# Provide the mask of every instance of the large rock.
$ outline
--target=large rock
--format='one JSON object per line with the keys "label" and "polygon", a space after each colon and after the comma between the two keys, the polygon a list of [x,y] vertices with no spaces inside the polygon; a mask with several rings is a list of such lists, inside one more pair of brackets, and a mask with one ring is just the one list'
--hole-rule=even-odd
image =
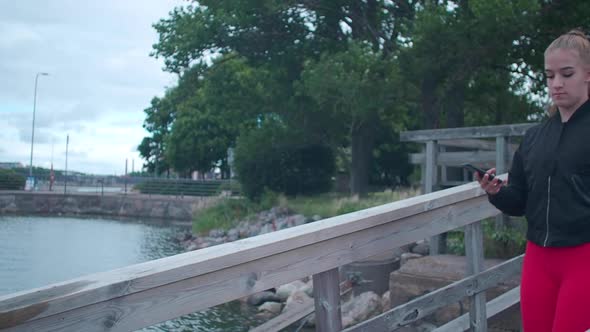
{"label": "large rock", "polygon": [[343,329],[368,319],[381,313],[381,297],[373,292],[366,292],[354,297],[349,301],[345,302],[342,306],[342,321]]}
{"label": "large rock", "polygon": [[281,299],[274,293],[270,291],[265,291],[257,293],[251,295],[247,297],[247,302],[249,305],[256,306],[266,302],[281,302]]}
{"label": "large rock", "polygon": [[[413,259],[408,261],[398,270],[391,273],[390,278],[390,287],[391,307],[393,308],[432,291],[464,278],[466,274],[466,260],[465,256],[443,255],[437,255]],[[469,308],[469,299],[465,298],[457,303],[449,305],[438,310],[426,320],[437,325],[443,324],[468,312]],[[491,328],[501,328],[507,331],[520,331],[520,312],[518,304],[490,319],[487,325]],[[519,285],[520,276],[516,276],[486,292],[486,300],[488,301]],[[502,262],[502,260],[492,259],[485,259],[485,267],[489,268]]]}
{"label": "large rock", "polygon": [[296,280],[292,282],[284,285],[279,286],[277,289],[276,294],[281,300],[281,301],[285,301],[290,297],[292,293],[301,289],[307,285],[304,282],[299,280]]}
{"label": "large rock", "polygon": [[258,311],[265,311],[270,313],[274,315],[276,315],[280,313],[282,309],[282,303],[278,302],[266,302],[264,303],[258,307]]}
{"label": "large rock", "polygon": [[295,290],[289,297],[286,301],[283,310],[285,312],[293,309],[300,306],[305,305],[312,303],[313,303],[313,299],[304,292],[299,290]]}

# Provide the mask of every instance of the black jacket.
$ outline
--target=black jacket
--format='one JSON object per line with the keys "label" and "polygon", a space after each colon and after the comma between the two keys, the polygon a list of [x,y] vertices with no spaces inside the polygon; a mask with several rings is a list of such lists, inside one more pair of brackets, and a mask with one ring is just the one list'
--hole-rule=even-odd
{"label": "black jacket", "polygon": [[489,195],[490,202],[506,214],[518,216],[525,215],[528,223],[527,239],[539,245],[548,247],[572,246],[590,242],[590,100],[577,110],[566,123],[562,123],[559,113],[528,130],[514,156],[508,179],[508,185],[503,187],[496,195]]}

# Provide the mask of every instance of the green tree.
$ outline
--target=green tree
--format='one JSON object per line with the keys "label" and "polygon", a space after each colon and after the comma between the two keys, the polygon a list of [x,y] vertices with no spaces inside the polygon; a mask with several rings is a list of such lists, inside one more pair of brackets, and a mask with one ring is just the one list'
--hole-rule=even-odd
{"label": "green tree", "polygon": [[[417,13],[412,29],[409,33],[408,43],[401,56],[401,67],[407,80],[416,86],[420,92],[419,97],[422,119],[420,128],[459,127],[464,126],[466,97],[475,95],[469,93],[476,79],[483,78],[479,73],[484,71],[488,74],[495,72],[509,72],[514,60],[510,55],[515,41],[519,38],[521,31],[529,30],[538,5],[536,0],[505,1],[501,0],[472,0],[455,2],[453,7],[446,4],[430,2]],[[492,75],[495,79],[500,79],[504,90],[508,89],[512,78],[508,75]],[[499,85],[494,83],[489,86],[495,88]],[[503,109],[503,112],[516,111]]]}
{"label": "green tree", "polygon": [[[180,73],[193,64],[206,62],[207,56],[241,56],[253,67],[268,69],[274,79],[275,84],[272,89],[269,112],[259,112],[262,120],[265,116],[280,117],[285,125],[294,128],[303,128],[311,139],[324,138],[336,144],[350,144],[355,156],[352,161],[352,191],[359,193],[366,191],[372,142],[371,124],[379,120],[375,113],[339,106],[341,115],[345,110],[357,112],[344,117],[356,120],[343,123],[338,119],[329,119],[321,112],[313,111],[317,98],[295,93],[297,84],[307,61],[316,61],[322,53],[326,59],[331,53],[338,54],[348,52],[350,42],[367,44],[370,49],[384,59],[393,58],[404,23],[413,16],[416,1],[401,1],[395,2],[371,0],[364,2],[350,0],[342,1],[278,1],[274,0],[244,1],[199,1],[193,5],[175,9],[170,16],[154,25],[160,36],[160,40],[154,47],[154,56],[164,58],[167,70]],[[342,142],[341,135],[347,128],[354,130],[351,140]],[[370,72],[374,79],[386,78],[386,74]],[[334,123],[342,123],[341,128],[335,128]],[[371,100],[370,96],[365,95],[364,100]],[[365,89],[364,94],[373,92]],[[359,117],[362,112],[367,115]]]}
{"label": "green tree", "polygon": [[394,63],[383,59],[381,52],[375,52],[365,46],[357,44],[352,44],[348,50],[337,54],[326,54],[318,61],[311,61],[307,63],[302,74],[301,87],[302,92],[309,96],[317,103],[318,111],[330,114],[329,118],[337,121],[336,127],[338,131],[336,137],[341,137],[351,149],[351,192],[362,194],[368,191],[368,179],[375,139],[375,134],[384,114],[394,110],[396,78],[396,67]]}
{"label": "green tree", "polygon": [[175,90],[168,90],[163,98],[155,97],[151,100],[151,106],[145,109],[146,117],[143,127],[151,136],[144,137],[138,148],[139,153],[146,161],[144,167],[149,172],[158,175],[168,171],[170,167],[165,158],[164,159],[165,143],[166,137],[169,133],[175,117],[176,109],[172,96]]}
{"label": "green tree", "polygon": [[[203,173],[219,165],[224,176],[229,176],[229,168],[226,155],[228,148],[235,146],[237,137],[242,130],[248,130],[254,127],[264,114],[270,113],[271,109],[265,109],[269,104],[268,100],[272,85],[272,79],[263,68],[255,68],[248,66],[242,58],[233,55],[229,55],[215,60],[212,66],[205,69],[192,69],[183,75],[195,75],[199,77],[198,88],[178,101],[177,110],[177,118],[166,141],[166,157],[174,169],[186,175],[193,171],[197,170]],[[184,88],[181,81],[178,88]]]}
{"label": "green tree", "polygon": [[266,189],[291,195],[320,193],[327,191],[331,188],[334,171],[334,156],[330,147],[316,142],[310,142],[302,137],[302,131],[292,131],[279,120],[275,119],[268,119],[258,127],[242,134],[238,140],[235,156],[235,164],[238,177],[243,191],[246,196],[255,200],[260,198]]}
{"label": "green tree", "polygon": [[510,69],[518,79],[517,83],[522,92],[531,92],[536,94],[543,102],[548,102],[545,94],[544,59],[543,55],[545,50],[553,40],[562,34],[574,28],[590,29],[590,2],[586,1],[571,0],[553,1],[538,0],[538,9],[533,13],[530,28],[522,30],[520,36],[514,41],[511,57],[514,61],[514,65]]}

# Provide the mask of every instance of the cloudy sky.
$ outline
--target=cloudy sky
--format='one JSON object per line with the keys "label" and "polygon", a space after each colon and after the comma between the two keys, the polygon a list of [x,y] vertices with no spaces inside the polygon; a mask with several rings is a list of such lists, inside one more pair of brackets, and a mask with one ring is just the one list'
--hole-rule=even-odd
{"label": "cloudy sky", "polygon": [[152,97],[163,95],[165,87],[174,85],[175,76],[162,71],[163,61],[149,56],[158,36],[151,24],[168,16],[169,11],[182,4],[182,0],[53,0],[49,1],[27,0],[0,0],[0,162],[21,162],[28,166],[30,155],[35,77],[38,72],[46,72],[50,75],[38,77],[33,165],[49,167],[52,159],[56,169],[65,168],[66,135],[70,137],[67,169],[96,174],[123,174],[125,169],[125,160],[129,159],[129,172],[133,161],[137,171],[143,163],[135,149],[146,133],[142,127],[144,116],[143,109],[147,108]]}

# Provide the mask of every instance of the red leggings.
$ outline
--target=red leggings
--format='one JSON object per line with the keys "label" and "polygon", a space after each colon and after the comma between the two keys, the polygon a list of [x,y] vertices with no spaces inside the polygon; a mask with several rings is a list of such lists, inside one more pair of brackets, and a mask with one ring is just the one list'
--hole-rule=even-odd
{"label": "red leggings", "polygon": [[528,241],[523,266],[521,289],[521,306],[524,332],[584,332],[590,329],[590,243],[572,247],[542,247]]}

